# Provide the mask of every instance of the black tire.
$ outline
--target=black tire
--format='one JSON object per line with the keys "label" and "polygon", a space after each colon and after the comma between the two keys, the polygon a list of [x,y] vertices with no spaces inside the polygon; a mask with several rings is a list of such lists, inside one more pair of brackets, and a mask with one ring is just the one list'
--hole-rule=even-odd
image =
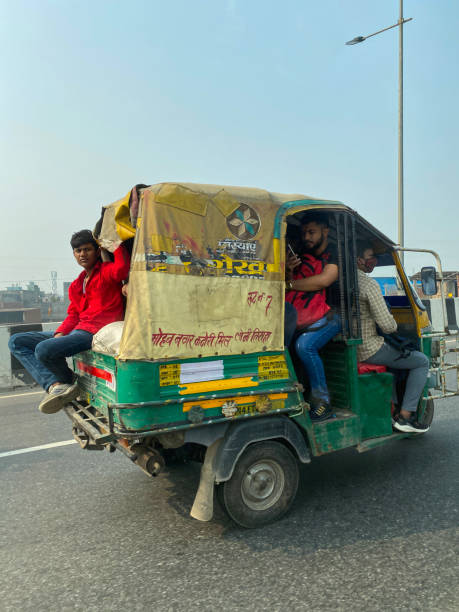
{"label": "black tire", "polygon": [[298,486],[299,476],[298,462],[291,452],[281,443],[273,441],[253,443],[243,453],[236,463],[231,479],[217,486],[217,499],[232,520],[239,525],[245,528],[255,528],[276,521],[288,512],[295,498]]}
{"label": "black tire", "polygon": [[429,398],[426,403],[426,407],[423,414],[420,418],[419,420],[421,424],[427,426],[431,427],[430,426],[433,420],[434,414],[434,403],[433,399]]}

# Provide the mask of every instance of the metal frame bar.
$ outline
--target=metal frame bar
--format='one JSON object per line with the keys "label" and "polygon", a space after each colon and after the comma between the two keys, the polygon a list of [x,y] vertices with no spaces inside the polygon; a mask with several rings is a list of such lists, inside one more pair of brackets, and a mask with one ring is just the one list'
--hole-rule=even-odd
{"label": "metal frame bar", "polygon": [[[431,357],[431,363],[434,363],[433,367],[429,367],[429,372],[438,373],[440,381],[439,386],[434,387],[433,390],[438,392],[434,395],[432,394],[422,399],[426,401],[429,399],[440,399],[450,397],[459,396],[459,364],[458,360],[459,350],[457,343],[458,341],[458,335],[447,335],[441,332],[434,332],[421,335],[421,350],[423,347],[422,341],[427,338],[431,339],[437,337],[440,341],[440,348],[438,356]],[[448,389],[446,379],[446,372],[456,371],[456,389]],[[446,342],[452,338],[456,343],[455,348],[446,348]],[[446,363],[446,356],[449,354],[454,354],[455,359],[455,363]]]}
{"label": "metal frame bar", "polygon": [[[97,444],[105,444],[112,441],[114,438],[114,434],[113,430],[109,428],[109,424],[103,420],[108,418],[101,414],[100,416],[92,414],[86,409],[75,401],[72,403],[72,407],[69,406],[64,408],[65,412],[75,426],[79,427],[81,429]],[[81,413],[85,414],[89,418],[82,418]],[[107,429],[109,433],[106,433]]]}
{"label": "metal frame bar", "polygon": [[234,397],[249,396],[254,396],[266,394],[285,393],[298,391],[302,391],[302,385],[297,382],[292,385],[286,386],[279,388],[266,388],[249,391],[228,392],[220,394],[215,393],[206,395],[184,395],[178,398],[165,399],[161,400],[154,400],[147,402],[130,403],[108,404],[108,408],[114,410],[130,410],[148,407],[158,407],[173,404],[179,404],[187,402],[195,402],[204,401],[212,399],[225,399]]}
{"label": "metal frame bar", "polygon": [[278,409],[263,413],[259,413],[229,417],[219,416],[211,417],[207,420],[203,420],[197,423],[193,423],[189,422],[184,424],[181,422],[163,423],[145,430],[131,430],[118,426],[115,422],[114,434],[127,438],[133,438],[146,437],[150,435],[156,435],[173,431],[181,431],[204,426],[209,426],[217,423],[241,421],[250,418],[257,418],[269,416],[276,414],[289,413],[298,410],[298,406],[293,406],[288,408]]}
{"label": "metal frame bar", "polygon": [[347,215],[343,216],[344,234],[344,269],[343,273],[345,285],[345,308],[347,317],[347,336],[352,337],[350,326],[351,322],[351,291],[349,275],[351,262],[349,252],[349,231],[348,224],[349,220]]}
{"label": "metal frame bar", "polygon": [[[339,201],[317,200],[306,200],[296,200],[283,203],[279,208],[275,216],[274,225],[273,238],[277,239],[281,239],[281,225],[284,217],[290,209],[296,208],[300,208],[299,212],[305,211],[309,208],[314,208],[325,207],[330,210],[336,210],[347,209],[343,203]],[[291,214],[296,214],[292,212]]]}
{"label": "metal frame bar", "polygon": [[338,260],[338,273],[339,293],[340,305],[339,303],[341,324],[342,329],[341,332],[345,340],[348,336],[348,330],[346,330],[345,302],[344,287],[344,272],[342,248],[340,223],[342,214],[336,212],[334,215],[336,225]]}
{"label": "metal frame bar", "polygon": [[354,217],[351,217],[352,237],[352,257],[354,264],[352,269],[354,270],[353,279],[354,283],[353,306],[354,309],[353,314],[357,323],[356,330],[351,330],[353,338],[361,338],[361,326],[360,303],[360,296],[358,282],[357,263],[357,253],[355,219]]}
{"label": "metal frame bar", "polygon": [[87,421],[78,416],[78,407],[74,406],[64,408],[65,412],[74,425],[78,426],[81,429],[90,437],[93,442],[99,445],[112,444],[133,460],[128,450],[117,443],[116,439],[119,437],[131,439],[145,438],[151,435],[156,435],[172,431],[180,431],[202,426],[211,425],[217,423],[238,421],[250,418],[257,418],[274,414],[291,413],[303,408],[303,400],[299,397],[299,404],[292,407],[273,410],[266,413],[260,413],[230,417],[212,417],[197,423],[191,423],[175,422],[164,424],[159,424],[148,429],[131,430],[119,425],[115,423],[112,431],[108,434],[99,432],[98,429],[106,429],[106,425],[102,419],[106,418],[103,414],[101,417],[93,416],[94,426]]}
{"label": "metal frame bar", "polygon": [[440,284],[440,291],[442,307],[443,323],[443,327],[444,331],[450,335],[457,335],[455,334],[450,334],[447,325],[448,320],[447,319],[445,293],[444,278],[441,261],[438,253],[432,250],[426,249],[418,249],[408,248],[397,246],[393,249],[397,251],[414,252],[420,252],[429,253],[435,257],[438,268]]}

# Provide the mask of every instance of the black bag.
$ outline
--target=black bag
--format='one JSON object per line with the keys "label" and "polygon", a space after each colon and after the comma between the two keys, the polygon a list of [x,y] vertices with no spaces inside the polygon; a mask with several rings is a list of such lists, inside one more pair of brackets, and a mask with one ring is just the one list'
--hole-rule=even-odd
{"label": "black bag", "polygon": [[378,327],[378,332],[384,339],[385,343],[400,352],[400,356],[396,359],[406,358],[410,356],[411,352],[418,350],[418,348],[415,343],[411,340],[406,338],[396,333],[388,334],[382,333]]}

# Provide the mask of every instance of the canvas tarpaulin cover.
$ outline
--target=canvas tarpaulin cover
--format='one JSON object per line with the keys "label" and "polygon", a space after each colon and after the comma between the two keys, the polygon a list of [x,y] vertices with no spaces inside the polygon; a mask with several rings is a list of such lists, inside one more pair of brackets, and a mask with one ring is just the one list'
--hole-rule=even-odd
{"label": "canvas tarpaulin cover", "polygon": [[[283,350],[284,276],[284,250],[273,236],[276,213],[285,201],[309,199],[305,196],[277,194],[258,189],[190,184],[162,183],[143,189],[140,196],[129,283],[129,294],[119,359],[169,359]],[[134,230],[129,224],[129,195],[106,208],[100,238],[113,241],[129,237]]]}

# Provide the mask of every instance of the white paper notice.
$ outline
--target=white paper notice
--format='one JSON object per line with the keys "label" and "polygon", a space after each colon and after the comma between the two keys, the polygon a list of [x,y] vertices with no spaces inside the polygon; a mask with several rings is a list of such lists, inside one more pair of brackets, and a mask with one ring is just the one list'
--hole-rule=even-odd
{"label": "white paper notice", "polygon": [[208,361],[197,363],[182,363],[180,370],[180,383],[184,384],[188,383],[224,379],[224,369],[223,360],[216,360],[214,361]]}

